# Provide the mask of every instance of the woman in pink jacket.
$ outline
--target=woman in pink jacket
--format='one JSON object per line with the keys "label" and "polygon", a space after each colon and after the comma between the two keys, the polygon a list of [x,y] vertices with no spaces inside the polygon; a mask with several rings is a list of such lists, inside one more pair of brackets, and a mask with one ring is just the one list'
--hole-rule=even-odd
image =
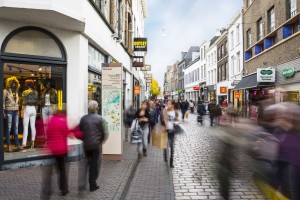
{"label": "woman in pink jacket", "polygon": [[[58,169],[59,173],[59,188],[64,196],[69,193],[68,187],[68,183],[66,171],[66,166],[65,159],[67,156],[68,151],[67,140],[68,136],[70,133],[67,123],[66,112],[62,111],[54,115],[51,119],[47,127],[46,133],[47,137],[47,146],[50,152],[54,157],[56,161],[56,165]],[[44,199],[50,198],[51,194],[51,185],[52,167],[49,167],[45,172],[44,183],[42,186],[42,195]]]}

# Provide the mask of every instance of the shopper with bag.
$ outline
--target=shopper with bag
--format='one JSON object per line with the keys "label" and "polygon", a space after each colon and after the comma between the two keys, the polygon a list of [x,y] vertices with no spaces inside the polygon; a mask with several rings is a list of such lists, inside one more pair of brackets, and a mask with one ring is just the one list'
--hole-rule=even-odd
{"label": "shopper with bag", "polygon": [[137,111],[136,116],[137,121],[138,125],[141,129],[142,138],[142,142],[138,143],[138,146],[137,144],[139,158],[141,158],[143,154],[143,156],[147,156],[147,148],[149,129],[149,119],[150,117],[149,112],[147,108],[147,103],[146,101],[142,103],[141,108]]}
{"label": "shopper with bag", "polygon": [[148,136],[148,145],[150,142],[150,138],[151,134],[155,127],[155,126],[158,122],[158,112],[153,101],[150,101],[149,104],[149,116],[150,114],[149,122],[149,126],[150,130]]}

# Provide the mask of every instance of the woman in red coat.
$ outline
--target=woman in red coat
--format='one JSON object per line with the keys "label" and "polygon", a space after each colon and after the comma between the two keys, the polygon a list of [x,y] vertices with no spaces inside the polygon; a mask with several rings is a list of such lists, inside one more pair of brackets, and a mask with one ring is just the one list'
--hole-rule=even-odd
{"label": "woman in red coat", "polygon": [[[48,124],[46,132],[47,138],[47,146],[51,154],[55,157],[56,163],[59,173],[59,188],[64,196],[69,193],[68,186],[65,158],[67,157],[68,150],[67,141],[68,136],[70,133],[67,123],[67,119],[65,111],[61,111],[53,116]],[[44,183],[42,186],[42,193],[43,199],[50,199],[51,193],[51,185],[52,167],[48,167],[45,172]]]}

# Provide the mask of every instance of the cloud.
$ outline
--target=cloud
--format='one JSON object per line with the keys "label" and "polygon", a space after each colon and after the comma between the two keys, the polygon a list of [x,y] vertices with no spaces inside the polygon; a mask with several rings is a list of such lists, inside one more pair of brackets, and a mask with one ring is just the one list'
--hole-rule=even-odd
{"label": "cloud", "polygon": [[[211,39],[215,35],[217,28],[226,27],[237,12],[241,10],[242,6],[242,0],[148,0],[148,17],[145,23],[145,33],[148,38],[148,53],[146,59],[147,64],[151,64],[154,78],[156,78],[161,86],[163,85],[163,79],[166,66],[174,64],[177,60],[181,60],[180,56],[182,51],[187,51],[190,46],[199,46],[202,41]],[[162,36],[163,32],[165,28],[165,37]]]}

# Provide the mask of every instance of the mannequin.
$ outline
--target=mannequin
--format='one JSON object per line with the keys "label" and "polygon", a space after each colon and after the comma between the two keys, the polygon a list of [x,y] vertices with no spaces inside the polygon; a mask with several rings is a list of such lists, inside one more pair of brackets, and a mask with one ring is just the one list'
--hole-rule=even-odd
{"label": "mannequin", "polygon": [[4,116],[6,124],[6,131],[5,129],[6,136],[6,140],[8,147],[8,152],[12,152],[12,150],[10,142],[10,134],[11,130],[13,131],[15,147],[16,145],[17,149],[18,150],[22,150],[21,149],[18,138],[18,130],[19,118],[18,114],[19,108],[19,101],[18,90],[20,86],[18,79],[14,76],[6,79],[6,89],[4,89],[3,94],[3,104]]}
{"label": "mannequin", "polygon": [[[58,102],[58,98],[57,91],[55,88],[55,84],[54,80],[50,79],[45,79],[44,84],[44,90],[42,94],[42,115],[44,126],[45,134],[46,134],[46,130],[50,117],[52,117],[56,111]],[[45,136],[46,139],[46,135]]]}
{"label": "mannequin", "polygon": [[22,100],[23,98],[22,106],[22,110],[23,124],[24,128],[23,137],[22,148],[26,147],[28,134],[28,127],[30,121],[31,133],[31,137],[32,135],[31,142],[31,147],[33,150],[36,134],[36,127],[35,129],[36,116],[37,112],[36,112],[38,104],[38,94],[34,89],[34,81],[32,80],[26,80],[25,82],[25,86],[26,90],[22,93]]}

